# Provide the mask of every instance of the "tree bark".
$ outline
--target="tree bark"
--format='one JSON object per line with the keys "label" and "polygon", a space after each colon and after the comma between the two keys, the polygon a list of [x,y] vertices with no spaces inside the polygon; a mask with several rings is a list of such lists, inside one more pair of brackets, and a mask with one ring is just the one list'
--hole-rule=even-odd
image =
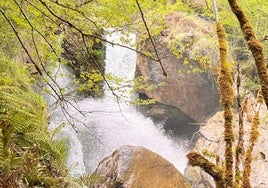
{"label": "tree bark", "polygon": [[217,33],[219,42],[220,56],[220,73],[218,78],[218,82],[220,94],[220,102],[223,108],[224,112],[224,131],[225,151],[225,155],[224,153],[225,158],[224,179],[225,187],[233,187],[233,151],[232,151],[234,139],[233,123],[232,122],[233,118],[232,109],[234,92],[233,94],[232,82],[233,84],[232,77],[230,67],[230,65],[227,60],[227,46],[225,30],[219,22],[216,25],[217,29]]}
{"label": "tree bark", "polygon": [[223,184],[224,186],[223,172],[218,166],[209,161],[201,155],[195,152],[190,152],[192,153],[187,154],[187,157],[189,161],[189,164],[193,166],[197,166],[201,168],[210,175],[212,176],[216,184],[216,187],[218,188],[222,188]]}
{"label": "tree bark", "polygon": [[238,4],[236,0],[228,0],[230,6],[233,12],[236,16],[238,20],[248,46],[255,60],[256,67],[258,72],[258,76],[260,80],[262,93],[266,105],[268,108],[268,76],[266,64],[264,55],[263,51],[263,47],[259,40],[256,37],[252,27],[245,13]]}

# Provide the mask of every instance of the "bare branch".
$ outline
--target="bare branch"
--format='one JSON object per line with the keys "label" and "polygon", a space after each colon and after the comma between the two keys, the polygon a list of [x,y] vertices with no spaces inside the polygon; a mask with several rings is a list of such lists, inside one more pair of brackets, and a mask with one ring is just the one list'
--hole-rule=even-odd
{"label": "bare branch", "polygon": [[[78,13],[81,15],[87,20],[91,23],[99,30],[100,30],[100,29],[96,23],[92,20],[86,16],[84,12],[79,10],[75,8],[73,8],[69,6],[67,6],[61,3],[56,0],[57,1],[50,0],[50,2],[57,4],[57,5],[66,9],[68,9]],[[88,4],[90,2],[89,0]]]}
{"label": "bare branch", "polygon": [[88,4],[94,0],[88,0],[78,5],[75,6],[78,8],[84,6]]}
{"label": "bare branch", "polygon": [[[213,2],[214,13],[216,21],[217,22],[219,22],[218,7],[217,4],[217,0],[213,0],[212,2]],[[206,1],[206,3],[207,3],[207,2]]]}
{"label": "bare branch", "polygon": [[158,61],[161,67],[162,71],[162,72],[165,77],[167,77],[167,73],[164,68],[160,58],[155,44],[151,34],[148,26],[146,21],[144,17],[144,14],[138,1],[139,0],[136,0],[136,3],[140,12],[142,19],[146,29],[148,35],[150,40],[155,52],[157,59],[157,63]]}
{"label": "bare branch", "polygon": [[14,1],[22,14],[25,19],[32,29],[35,31],[42,37],[52,50],[53,54],[54,53],[58,58],[59,56],[56,51],[52,45],[47,39],[39,30],[35,28],[28,18],[24,12],[21,7],[16,0],[14,0]]}
{"label": "bare branch", "polygon": [[244,113],[242,109],[241,103],[240,88],[241,84],[240,71],[240,64],[241,63],[237,62],[237,77],[236,81],[237,99],[238,108],[239,124],[239,131],[238,142],[236,147],[235,160],[235,180],[238,186],[239,184],[240,186],[240,178],[238,178],[240,174],[240,170],[239,168],[240,164],[242,161],[242,157],[244,154],[244,134],[243,117]]}
{"label": "bare branch", "polygon": [[2,9],[0,7],[0,11],[2,15],[3,15],[5,19],[11,27],[14,32],[14,33],[19,41],[19,42],[26,53],[30,60],[33,64],[35,68],[40,75],[43,75],[41,70],[37,64],[33,59],[30,54],[28,50],[22,41],[21,37],[20,37],[18,32],[12,22]]}
{"label": "bare branch", "polygon": [[[52,82],[53,82],[54,86],[51,83],[47,82],[46,83],[57,97],[58,101],[60,102],[60,106],[62,110],[64,116],[69,123],[76,132],[78,132],[73,122],[73,121],[70,120],[73,119],[73,118],[66,109],[65,106],[68,106],[69,103],[75,110],[77,110],[80,114],[85,115],[80,110],[69,101],[65,99],[64,95],[61,88],[58,84],[52,77],[46,69],[44,65],[44,63],[39,52],[34,35],[34,31],[35,31],[44,38],[45,38],[43,34],[36,29],[34,27],[18,3],[14,0],[14,1],[20,10],[23,16],[31,28],[31,36],[34,47],[36,53],[41,66],[43,70]],[[53,87],[56,86],[57,90]],[[54,49],[53,46],[52,49]]]}
{"label": "bare branch", "polygon": [[56,18],[70,27],[74,29],[81,34],[87,37],[95,38],[112,45],[119,46],[128,49],[132,51],[134,51],[139,54],[149,58],[155,61],[159,62],[159,59],[155,59],[150,57],[144,53],[135,49],[132,48],[128,46],[117,43],[116,43],[109,41],[102,37],[97,35],[86,33],[81,29],[79,28],[75,25],[69,21],[64,19],[58,15],[42,0],[38,0],[39,2],[43,4],[48,11]]}
{"label": "bare branch", "polygon": [[43,15],[47,18],[53,23],[58,26],[58,23],[49,16],[43,11],[34,4],[28,0],[23,0],[26,2],[36,9],[37,10]]}
{"label": "bare branch", "polygon": [[94,57],[93,59],[91,52],[90,54],[89,49],[86,42],[85,37],[81,32],[83,41],[85,48],[86,46],[87,54],[92,57],[93,61],[97,68],[100,72],[102,77],[103,77],[104,81],[107,85],[107,86],[111,91],[114,96],[115,96],[117,104],[121,113],[122,117],[127,121],[128,121],[125,117],[122,111],[121,106],[119,100],[119,96],[115,93],[113,89],[110,85],[108,81],[105,76],[105,75],[101,69],[101,68],[98,63],[95,59]]}

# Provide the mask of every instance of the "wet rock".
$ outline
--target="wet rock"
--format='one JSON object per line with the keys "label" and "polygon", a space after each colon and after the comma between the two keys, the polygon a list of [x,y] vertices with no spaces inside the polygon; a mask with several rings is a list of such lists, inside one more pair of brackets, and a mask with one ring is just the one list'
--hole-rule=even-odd
{"label": "wet rock", "polygon": [[[217,42],[214,26],[210,23],[200,18],[179,13],[175,13],[167,16],[167,23],[169,27],[163,31],[160,35],[154,38],[156,43],[157,49],[159,51],[161,60],[164,68],[167,73],[167,77],[163,76],[163,73],[159,63],[143,56],[138,56],[136,72],[136,77],[142,76],[143,80],[142,84],[150,86],[150,89],[139,89],[138,92],[144,94],[150,98],[156,99],[158,103],[178,108],[193,120],[197,122],[201,122],[218,110],[218,106],[219,97],[216,85],[216,80],[214,66],[218,63]],[[139,48],[154,53],[153,47],[148,39],[139,45]]]}
{"label": "wet rock", "polygon": [[199,124],[195,124],[197,123],[185,113],[179,109],[175,107],[172,106],[159,103],[149,105],[143,106],[138,107],[142,113],[142,114],[151,118],[153,118],[152,119],[154,123],[163,125],[163,129],[170,135],[174,137],[177,137],[187,139],[192,139],[193,134],[199,131]]}
{"label": "wet rock", "polygon": [[136,187],[145,188],[156,188],[160,187],[171,188],[185,188],[190,186],[184,179],[180,172],[170,163],[166,160],[157,154],[145,148],[138,146],[123,146],[114,151],[113,153],[102,160],[92,176],[94,177],[95,182],[93,185],[94,188],[138,188]]}

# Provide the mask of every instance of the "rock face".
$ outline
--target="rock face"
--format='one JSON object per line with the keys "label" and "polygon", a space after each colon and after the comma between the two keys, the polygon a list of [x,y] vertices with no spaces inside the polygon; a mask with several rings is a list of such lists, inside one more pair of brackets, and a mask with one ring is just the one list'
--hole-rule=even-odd
{"label": "rock face", "polygon": [[[251,172],[251,184],[253,188],[264,188],[268,187],[268,171],[267,173],[268,165],[268,127],[267,110],[264,104],[261,107],[260,116],[261,124],[259,128],[260,135],[256,144],[253,149],[252,158],[253,160],[251,164],[252,169]],[[224,126],[223,128],[224,121],[223,116],[223,112],[217,112],[207,123],[207,124],[200,129],[200,138],[197,142],[194,150],[198,152],[207,151],[210,153],[214,153],[219,155],[223,160],[225,143],[224,144],[223,136]],[[190,166],[186,169],[184,174],[186,178],[191,184],[193,188],[215,187],[214,181],[209,175],[199,168]],[[245,151],[249,144],[249,135],[251,124],[247,118],[247,114],[245,114],[244,121],[245,134],[244,141]],[[234,121],[235,128],[236,138],[238,138],[238,119],[236,114]],[[211,158],[207,157],[211,161],[215,162],[215,158]],[[254,107],[255,102],[251,102],[251,107]]]}
{"label": "rock face", "polygon": [[[160,103],[178,108],[185,113],[192,119],[197,122],[201,122],[214,112],[218,107],[219,96],[215,82],[216,78],[211,73],[201,71],[204,70],[210,70],[217,61],[217,40],[213,25],[206,21],[200,18],[178,13],[174,13],[167,17],[167,23],[169,27],[162,32],[161,35],[155,38],[156,45],[165,70],[168,74],[167,77],[163,76],[161,68],[158,62],[153,61],[152,59],[139,56],[137,62],[136,77],[141,76],[145,79],[143,84],[153,86],[148,90],[139,90],[139,93],[143,93],[150,98],[154,98]],[[154,52],[149,40],[142,43],[139,48],[147,51]]]}
{"label": "rock face", "polygon": [[145,148],[137,146],[122,146],[110,155],[103,159],[100,163],[96,170],[93,174],[95,181],[93,185],[94,188],[157,188],[161,187],[170,188],[185,188],[190,186],[184,179],[178,170],[171,164],[166,160],[157,154]]}
{"label": "rock face", "polygon": [[[178,137],[181,139],[187,139],[192,141],[194,142],[196,141],[192,139],[192,135],[197,132],[198,132],[199,128],[200,127],[194,124],[188,124],[190,123],[194,123],[195,121],[182,111],[181,110],[177,108],[172,106],[166,105],[159,103],[158,103],[150,105],[144,106],[139,107],[143,115],[150,117],[153,121],[154,123],[163,125],[163,129],[171,136]],[[191,145],[190,142],[189,140],[189,145]]]}

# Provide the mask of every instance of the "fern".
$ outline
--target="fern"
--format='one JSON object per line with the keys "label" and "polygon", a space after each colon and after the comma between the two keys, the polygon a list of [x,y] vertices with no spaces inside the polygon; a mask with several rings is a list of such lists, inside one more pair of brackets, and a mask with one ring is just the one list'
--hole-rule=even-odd
{"label": "fern", "polygon": [[28,187],[65,187],[68,182],[63,179],[66,177],[65,161],[67,149],[65,140],[52,141],[47,127],[46,118],[46,105],[42,98],[31,89],[31,82],[25,71],[15,63],[7,59],[0,53],[0,173],[0,187],[18,187],[18,181],[19,182]]}

